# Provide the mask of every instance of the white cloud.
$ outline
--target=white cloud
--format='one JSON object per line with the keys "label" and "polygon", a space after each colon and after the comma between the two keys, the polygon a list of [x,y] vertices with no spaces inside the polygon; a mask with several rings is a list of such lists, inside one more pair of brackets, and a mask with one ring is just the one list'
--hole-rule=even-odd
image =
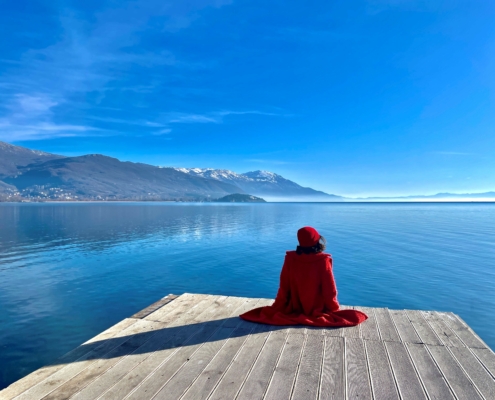
{"label": "white cloud", "polygon": [[6,105],[8,112],[4,117],[0,118],[0,139],[8,141],[29,140],[44,139],[54,137],[64,137],[75,136],[92,132],[94,133],[99,129],[89,126],[53,122],[54,110],[52,109],[61,104],[56,100],[44,94],[28,95],[23,93],[14,95]]}
{"label": "white cloud", "polygon": [[51,108],[59,104],[58,102],[46,96],[42,95],[15,94],[13,101],[6,106],[14,113],[12,116],[22,118],[31,118],[37,116],[42,116],[47,113],[50,112]]}
{"label": "white cloud", "polygon": [[157,135],[157,136],[161,135],[165,135],[171,133],[172,131],[172,129],[163,129],[155,132],[153,132],[153,135]]}
{"label": "white cloud", "polygon": [[101,130],[93,127],[80,125],[58,125],[50,123],[44,123],[27,125],[19,124],[11,124],[0,119],[0,139],[5,141],[12,142],[26,140],[36,140],[49,139],[55,137],[73,137],[82,135],[86,136],[90,133],[94,134]]}
{"label": "white cloud", "polygon": [[139,120],[117,118],[107,117],[101,117],[91,116],[87,118],[89,119],[104,122],[112,123],[117,124],[129,125],[146,127],[155,128],[163,128],[168,126],[165,124],[153,121]]}
{"label": "white cloud", "polygon": [[197,114],[179,114],[171,118],[167,121],[170,123],[221,123],[221,118],[214,116],[203,115]]}

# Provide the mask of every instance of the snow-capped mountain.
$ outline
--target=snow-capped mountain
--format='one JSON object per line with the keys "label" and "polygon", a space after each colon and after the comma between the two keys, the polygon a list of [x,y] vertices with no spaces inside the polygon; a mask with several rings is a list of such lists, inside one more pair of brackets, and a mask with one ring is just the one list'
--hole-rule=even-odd
{"label": "snow-capped mountain", "polygon": [[257,170],[240,174],[229,170],[206,168],[176,168],[178,171],[192,175],[232,184],[237,186],[245,192],[257,196],[263,197],[272,200],[287,200],[310,201],[324,201],[341,200],[340,196],[331,195],[326,193],[309,188],[303,187],[273,172]]}
{"label": "snow-capped mountain", "polygon": [[238,174],[232,171],[228,170],[207,168],[202,169],[200,168],[174,168],[178,171],[191,175],[225,182],[230,183],[240,181],[249,181],[250,179],[242,174]]}

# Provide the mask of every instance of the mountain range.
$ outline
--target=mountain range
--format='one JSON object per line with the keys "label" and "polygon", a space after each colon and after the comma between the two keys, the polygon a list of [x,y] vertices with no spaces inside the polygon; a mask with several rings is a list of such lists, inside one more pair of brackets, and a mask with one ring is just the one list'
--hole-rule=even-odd
{"label": "mountain range", "polygon": [[495,201],[495,192],[457,194],[453,193],[440,193],[432,195],[418,195],[397,197],[349,198],[326,193],[302,186],[275,173],[267,171],[253,171],[240,174],[229,170],[206,168],[188,168],[160,167],[142,163],[124,162],[112,157],[96,154],[68,157],[25,148],[0,141],[0,201],[90,200],[191,201],[210,201],[232,194],[247,194],[263,198],[269,201],[321,201],[325,202],[364,201],[376,202],[383,201],[429,201],[482,200]]}
{"label": "mountain range", "polygon": [[73,157],[66,157],[12,145],[4,142],[0,142],[0,200],[7,201],[29,200],[33,201],[56,200],[165,200],[188,201],[208,201],[231,194],[246,194],[298,201],[302,200],[329,201],[341,199],[340,197],[303,187],[274,173],[263,171],[256,171],[240,174],[225,170],[172,168],[154,166],[142,163],[123,162],[111,157],[95,154]]}
{"label": "mountain range", "polygon": [[276,200],[289,198],[299,201],[340,201],[344,198],[340,196],[333,195],[302,186],[279,175],[268,171],[256,171],[239,174],[229,170],[207,168],[203,169],[199,168],[176,168],[177,171],[183,172],[189,175],[231,184],[241,188],[244,192],[265,198],[272,201]]}
{"label": "mountain range", "polygon": [[413,195],[409,196],[387,197],[374,197],[360,198],[354,199],[361,201],[405,201],[420,201],[453,200],[485,200],[492,201],[491,199],[495,200],[495,192],[491,191],[490,192],[476,193],[464,193],[460,194],[456,193],[439,193],[432,195]]}

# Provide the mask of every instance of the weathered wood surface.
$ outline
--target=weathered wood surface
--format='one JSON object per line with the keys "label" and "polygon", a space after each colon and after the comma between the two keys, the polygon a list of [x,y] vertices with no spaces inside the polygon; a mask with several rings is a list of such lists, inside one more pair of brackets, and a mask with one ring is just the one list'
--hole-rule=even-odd
{"label": "weathered wood surface", "polygon": [[241,320],[238,315],[252,308],[271,304],[271,300],[195,294],[184,294],[180,296],[169,295],[89,340],[52,364],[34,372],[0,392],[0,399],[140,399],[181,399],[185,400],[206,399],[316,399],[398,399],[495,399],[495,354],[460,317],[452,313],[410,310],[389,310],[385,308],[354,307],[368,314],[369,319],[358,327],[327,329],[303,327],[279,327],[255,324]]}
{"label": "weathered wood surface", "polygon": [[132,318],[141,319],[151,314],[165,305],[172,301],[178,297],[177,295],[170,294],[154,303],[142,310],[132,316],[130,317]]}

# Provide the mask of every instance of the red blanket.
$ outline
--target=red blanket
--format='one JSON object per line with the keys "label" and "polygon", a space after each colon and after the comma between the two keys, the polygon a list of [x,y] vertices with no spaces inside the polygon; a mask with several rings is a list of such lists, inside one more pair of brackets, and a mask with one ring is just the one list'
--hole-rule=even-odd
{"label": "red blanket", "polygon": [[332,270],[332,259],[330,255],[325,253],[313,254],[298,254],[294,251],[288,251],[286,255],[280,278],[280,286],[275,301],[273,305],[254,309],[239,316],[243,319],[254,322],[276,325],[306,325],[324,327],[355,326],[367,319],[367,315],[357,310],[339,310],[339,304],[337,300],[337,292]]}

